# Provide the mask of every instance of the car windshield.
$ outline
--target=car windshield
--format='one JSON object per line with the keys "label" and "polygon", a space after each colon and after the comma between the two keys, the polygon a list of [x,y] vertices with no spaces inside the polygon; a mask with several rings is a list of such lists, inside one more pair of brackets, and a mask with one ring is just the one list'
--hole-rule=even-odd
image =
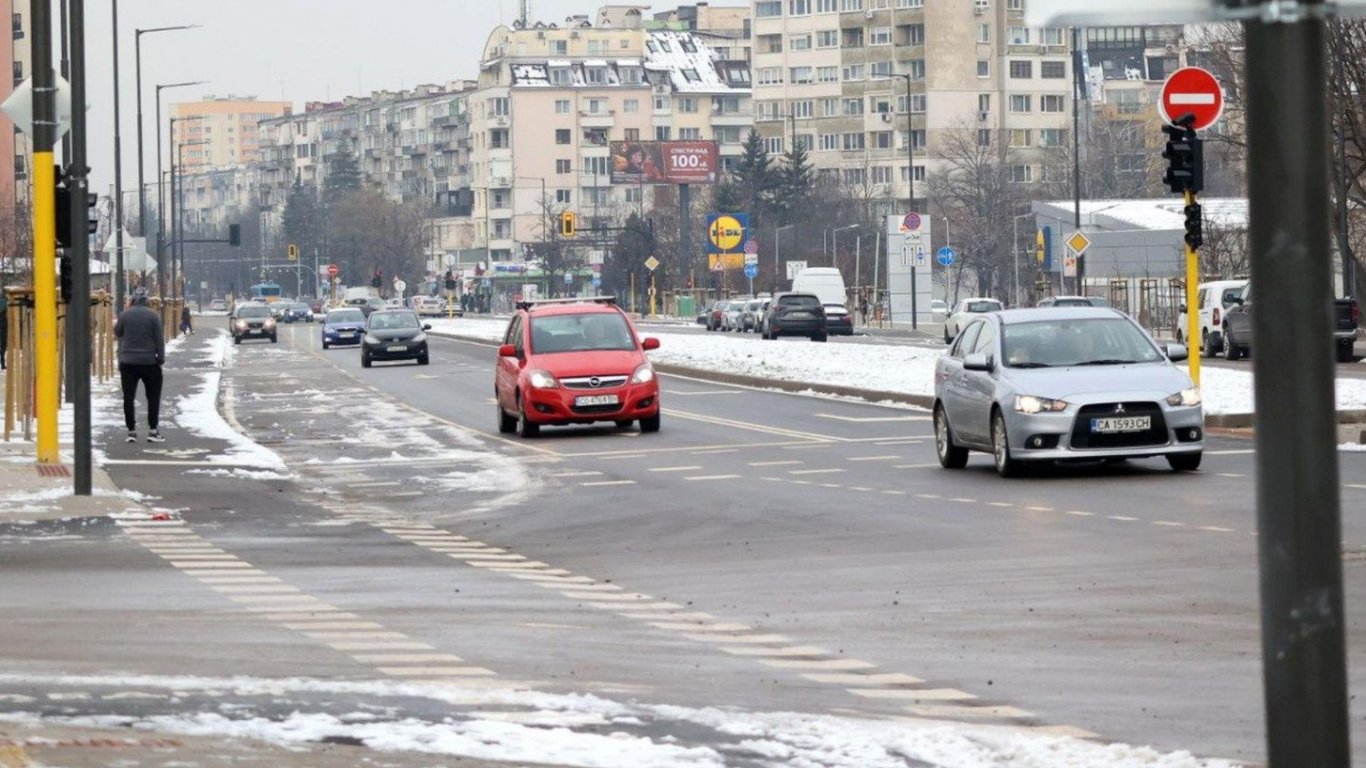
{"label": "car windshield", "polygon": [[847,314],[848,310],[843,305],[835,304],[825,304],[825,308],[828,314]]}
{"label": "car windshield", "polygon": [[600,350],[633,350],[637,347],[625,319],[620,313],[596,313],[568,314],[533,317],[531,321],[532,351],[536,354]]}
{"label": "car windshield", "polygon": [[965,311],[969,313],[986,313],[1000,310],[1002,306],[999,301],[991,300],[985,300],[981,301],[976,301],[968,302]]}
{"label": "car windshield", "polygon": [[358,310],[339,310],[331,312],[327,315],[326,322],[330,324],[335,323],[360,322],[364,320],[363,314]]}
{"label": "car windshield", "polygon": [[240,307],[237,312],[237,317],[250,319],[265,318],[270,316],[270,310],[264,306],[248,306],[246,307]]}
{"label": "car windshield", "polygon": [[1241,298],[1243,291],[1243,287],[1232,287],[1224,289],[1222,293],[1221,302],[1222,306],[1227,309],[1235,303],[1235,300]]}
{"label": "car windshield", "polygon": [[309,306],[307,304],[300,303],[295,305],[291,308],[295,311],[306,312],[309,310]]}
{"label": "car windshield", "polygon": [[1083,298],[1061,298],[1055,300],[1052,306],[1059,307],[1083,307],[1092,306],[1091,302],[1087,299]]}
{"label": "car windshield", "polygon": [[417,317],[411,312],[384,312],[371,314],[369,321],[370,330],[408,330],[418,328],[419,324]]}
{"label": "car windshield", "polygon": [[1016,368],[1062,367],[1084,365],[1110,365],[1157,362],[1163,357],[1141,330],[1124,318],[1095,318],[1091,319],[1036,321],[1003,325],[1002,347],[1005,366]]}

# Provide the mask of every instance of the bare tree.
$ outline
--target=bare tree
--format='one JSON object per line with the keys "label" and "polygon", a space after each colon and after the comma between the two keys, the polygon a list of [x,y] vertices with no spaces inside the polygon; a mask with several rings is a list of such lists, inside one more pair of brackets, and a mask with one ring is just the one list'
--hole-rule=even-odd
{"label": "bare tree", "polygon": [[1200,249],[1200,257],[1202,264],[1202,273],[1206,276],[1227,279],[1248,276],[1250,269],[1247,230],[1229,226],[1216,219],[1206,218],[1202,223],[1203,243]]}

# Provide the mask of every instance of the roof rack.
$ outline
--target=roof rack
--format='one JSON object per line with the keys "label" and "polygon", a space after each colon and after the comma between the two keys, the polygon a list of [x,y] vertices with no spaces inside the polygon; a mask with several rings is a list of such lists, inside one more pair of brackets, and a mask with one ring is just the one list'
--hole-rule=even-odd
{"label": "roof rack", "polygon": [[538,307],[585,303],[608,305],[616,305],[617,301],[615,296],[597,296],[593,297],[582,297],[555,299],[520,301],[515,304],[517,310],[530,310]]}

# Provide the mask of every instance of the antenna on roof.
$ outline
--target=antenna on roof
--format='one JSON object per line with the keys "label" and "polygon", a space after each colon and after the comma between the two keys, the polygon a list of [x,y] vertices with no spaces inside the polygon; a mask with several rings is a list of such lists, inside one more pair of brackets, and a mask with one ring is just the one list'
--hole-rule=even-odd
{"label": "antenna on roof", "polygon": [[520,27],[524,29],[527,27],[529,14],[529,0],[520,0],[520,11],[519,15]]}

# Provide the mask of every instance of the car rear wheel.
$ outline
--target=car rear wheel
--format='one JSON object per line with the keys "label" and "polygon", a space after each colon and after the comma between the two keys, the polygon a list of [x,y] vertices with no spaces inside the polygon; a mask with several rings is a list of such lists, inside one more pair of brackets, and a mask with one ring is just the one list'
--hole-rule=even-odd
{"label": "car rear wheel", "polygon": [[948,344],[952,343],[952,337],[949,333],[947,325],[946,324],[944,331],[944,343]]}
{"label": "car rear wheel", "polygon": [[654,433],[659,431],[661,426],[661,413],[657,411],[654,415],[640,419],[640,427],[642,433]]}
{"label": "car rear wheel", "polygon": [[325,351],[326,350],[330,348],[330,344],[326,341],[322,341],[322,347]]}
{"label": "car rear wheel", "polygon": [[518,424],[518,418],[507,413],[495,396],[495,403],[498,419],[499,432],[503,434],[510,434],[516,431]]}
{"label": "car rear wheel", "polygon": [[[1212,333],[1206,332],[1203,336],[1202,353],[1203,357],[1210,358],[1216,357],[1220,351],[1220,346],[1218,342],[1218,337]],[[1223,344],[1225,355],[1230,346],[1227,341]]]}
{"label": "car rear wheel", "polygon": [[997,471],[1000,476],[1006,478],[1018,476],[1021,472],[1022,466],[1020,462],[1011,457],[1004,415],[998,410],[993,415],[991,432],[993,449],[993,455]]}
{"label": "car rear wheel", "polygon": [[1168,454],[1166,458],[1172,470],[1176,472],[1189,472],[1197,470],[1201,464],[1202,456],[1202,452],[1194,452],[1190,453]]}
{"label": "car rear wheel", "polygon": [[1230,331],[1226,329],[1224,334],[1223,355],[1226,360],[1231,361],[1235,361],[1241,358],[1242,354],[1242,349],[1236,342]]}
{"label": "car rear wheel", "polygon": [[527,418],[525,405],[519,398],[518,405],[517,432],[523,438],[531,438],[539,436],[540,426]]}
{"label": "car rear wheel", "polygon": [[968,450],[955,444],[945,415],[942,406],[936,406],[933,416],[937,456],[941,467],[948,469],[962,469],[966,465],[968,458]]}

